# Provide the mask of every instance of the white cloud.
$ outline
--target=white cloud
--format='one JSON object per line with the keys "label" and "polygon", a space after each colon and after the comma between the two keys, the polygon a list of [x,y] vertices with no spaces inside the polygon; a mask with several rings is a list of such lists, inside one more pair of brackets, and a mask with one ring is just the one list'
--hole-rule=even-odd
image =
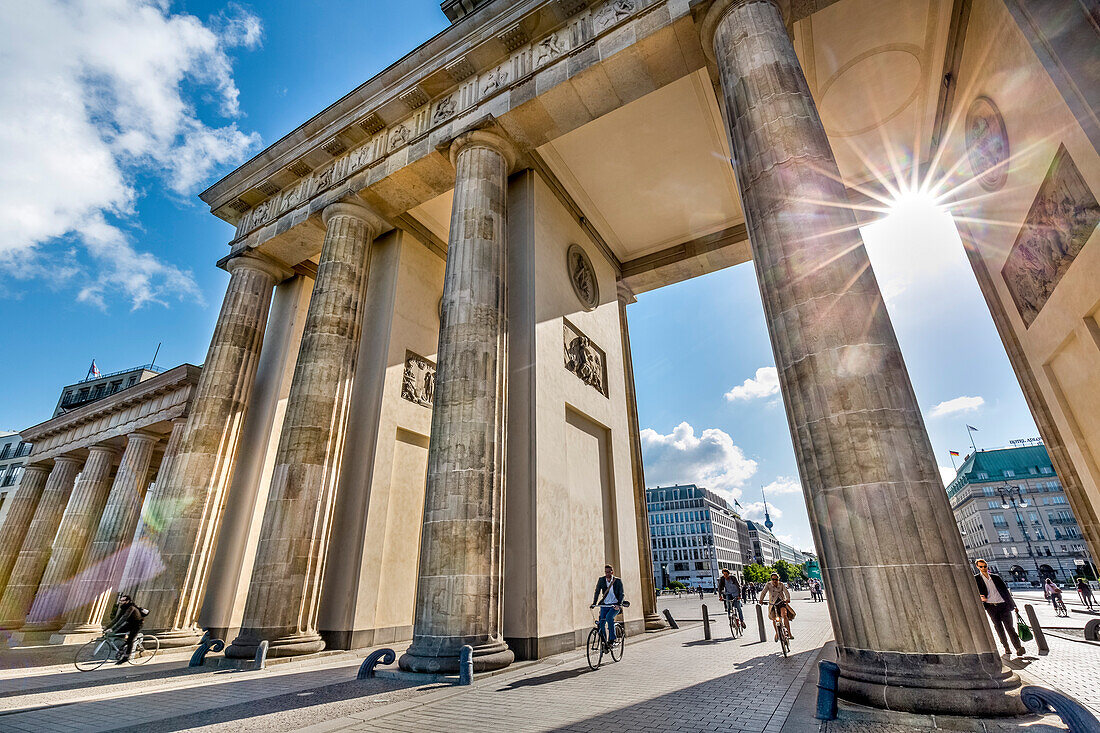
{"label": "white cloud", "polygon": [[662,435],[649,428],[640,431],[646,480],[650,486],[692,483],[714,490],[724,492],[734,500],[740,496],[740,488],[757,471],[757,462],[745,457],[741,448],[735,445],[731,437],[720,429],[706,429],[697,437],[691,424],[682,421],[669,435]]}
{"label": "white cloud", "polygon": [[756,370],[755,378],[748,378],[741,385],[735,386],[725,394],[726,401],[745,400],[752,400],[777,394],[779,390],[777,368],[769,366],[760,368]]}
{"label": "white cloud", "polygon": [[[79,300],[101,304],[108,293],[127,298],[134,307],[171,296],[199,296],[191,274],[137,249],[120,227],[135,211],[140,175],[153,176],[174,195],[189,195],[222,166],[237,162],[260,143],[257,133],[243,133],[234,122],[212,127],[201,119],[196,100],[228,118],[239,115],[238,93],[227,51],[234,47],[255,47],[261,34],[259,19],[235,5],[205,24],[192,15],[170,12],[167,0],[37,0],[32,3],[0,2],[0,27],[5,28],[0,49],[0,169],[0,265],[17,277],[34,277],[60,266],[73,269],[76,255],[87,254],[96,271],[84,274]],[[67,238],[63,252],[55,239]]]}
{"label": "white cloud", "polygon": [[800,482],[796,479],[783,476],[779,476],[773,481],[763,487],[764,495],[768,496],[790,494],[802,495],[802,488]]}
{"label": "white cloud", "polygon": [[[739,510],[743,518],[762,522],[765,518],[765,505],[763,501],[758,501],[746,504],[742,504]],[[782,510],[768,503],[767,508],[768,513],[773,520],[780,518],[783,514]]]}
{"label": "white cloud", "polygon": [[979,396],[962,396],[936,404],[931,410],[930,417],[940,417],[945,415],[975,411],[984,404],[984,399]]}
{"label": "white cloud", "polygon": [[950,467],[938,466],[941,478],[942,481],[945,487],[951,483],[956,477],[957,470]]}

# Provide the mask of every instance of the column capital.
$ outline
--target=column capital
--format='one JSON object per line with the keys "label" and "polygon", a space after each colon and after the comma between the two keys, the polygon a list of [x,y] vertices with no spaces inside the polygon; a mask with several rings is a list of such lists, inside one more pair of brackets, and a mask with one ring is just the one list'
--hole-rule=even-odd
{"label": "column capital", "polygon": [[77,456],[70,454],[65,454],[54,457],[54,463],[55,467],[59,463],[69,463],[79,465],[83,463],[83,459]]}
{"label": "column capital", "polygon": [[154,442],[155,443],[162,437],[158,434],[147,430],[139,429],[127,434],[126,436],[128,445],[133,442],[143,440]]}
{"label": "column capital", "polygon": [[623,281],[620,279],[617,283],[617,299],[624,305],[628,305],[636,302],[636,296],[632,289]]}
{"label": "column capital", "polygon": [[333,218],[343,216],[351,217],[364,222],[370,231],[370,237],[371,241],[390,227],[384,218],[367,204],[357,199],[336,202],[325,207],[322,213],[322,220],[326,227]]}
{"label": "column capital", "polygon": [[245,268],[261,272],[271,277],[276,283],[286,279],[294,274],[291,269],[262,253],[252,250],[248,250],[237,255],[233,255],[222,261],[226,270],[233,274],[240,268]]}
{"label": "column capital", "polygon": [[511,172],[517,162],[518,154],[515,145],[503,136],[499,134],[485,130],[473,130],[461,134],[453,140],[450,147],[449,156],[453,165],[457,166],[457,158],[460,152],[467,148],[481,147],[490,149],[501,155],[506,161],[507,171]]}
{"label": "column capital", "polygon": [[756,2],[762,2],[775,6],[784,19],[789,18],[790,0],[714,0],[700,24],[700,37],[704,53],[711,62],[715,62],[714,38],[718,24],[728,13],[741,7]]}
{"label": "column capital", "polygon": [[88,447],[89,457],[93,451],[105,454],[116,456],[121,452],[119,447],[108,443],[100,443]]}

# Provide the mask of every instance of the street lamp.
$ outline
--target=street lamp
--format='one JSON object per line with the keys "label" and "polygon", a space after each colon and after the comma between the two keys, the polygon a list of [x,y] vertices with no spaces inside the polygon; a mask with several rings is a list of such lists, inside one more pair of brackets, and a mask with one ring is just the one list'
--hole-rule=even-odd
{"label": "street lamp", "polygon": [[1014,508],[1019,527],[1022,533],[1030,555],[1035,566],[1038,580],[1042,584],[1043,576],[1019,508],[1026,508],[1028,503],[1019,486],[1011,487],[1007,483],[1002,487],[997,487],[997,492],[1002,498],[1002,509]]}

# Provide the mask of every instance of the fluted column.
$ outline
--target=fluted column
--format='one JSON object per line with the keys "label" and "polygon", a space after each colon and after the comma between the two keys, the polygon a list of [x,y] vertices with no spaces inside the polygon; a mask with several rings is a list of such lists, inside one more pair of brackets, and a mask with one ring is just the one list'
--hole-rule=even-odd
{"label": "fluted column", "polygon": [[127,437],[127,444],[95,533],[81,562],[66,603],[65,624],[61,633],[99,633],[102,619],[109,603],[108,598],[111,590],[117,587],[141,509],[142,493],[146,486],[153,452],[158,436],[142,432],[134,432]]}
{"label": "fluted column", "polygon": [[457,670],[461,646],[474,646],[474,670],[495,669],[509,665],[515,657],[503,639],[501,595],[506,383],[505,241],[507,176],[515,159],[509,142],[494,134],[477,130],[460,136],[450,148],[456,174],[444,285],[420,560],[412,646],[400,660],[402,669],[427,672]]}
{"label": "fluted column", "polygon": [[226,266],[231,276],[177,455],[165,475],[159,477],[154,499],[146,509],[146,517],[160,520],[144,522],[138,544],[154,544],[164,571],[146,580],[125,576],[120,586],[134,589],[150,612],[144,626],[158,635],[163,646],[178,646],[196,642],[200,635],[195,622],[230,480],[238,451],[238,441],[256,371],[274,284],[288,274],[279,266],[260,254],[250,253],[230,259]]}
{"label": "fluted column", "polygon": [[626,306],[636,300],[624,283],[620,282],[618,288],[618,301],[626,393],[633,490],[643,615],[646,630],[661,630],[667,625],[657,610],[647,509],[646,493],[634,377]]}
{"label": "fluted column", "polygon": [[114,445],[94,445],[89,448],[83,471],[76,482],[62,517],[39,588],[22,630],[28,632],[55,631],[63,625],[67,598],[73,586],[74,577],[87,548],[91,536],[99,522],[110,489],[112,468],[119,451]]}
{"label": "fluted column", "polygon": [[327,228],[289,395],[240,633],[226,652],[226,657],[251,658],[262,640],[269,640],[269,656],[286,656],[320,651],[325,646],[317,630],[318,603],[344,446],[346,424],[358,354],[362,314],[372,241],[384,228],[383,220],[362,204],[337,202],[324,210],[323,219]]}
{"label": "fluted column", "polygon": [[22,627],[39,587],[50,554],[50,550],[74,485],[75,480],[83,462],[80,458],[65,455],[55,458],[53,467],[47,480],[33,518],[27,530],[23,544],[10,575],[8,584],[0,601],[0,628],[15,629]]}
{"label": "fluted column", "polygon": [[1019,681],[1001,666],[973,581],[897,341],[847,199],[829,143],[777,5],[771,0],[718,0],[707,13],[702,26],[704,45],[718,64],[736,172],[775,359],[811,521],[828,591],[844,697],[866,704],[920,712],[980,715],[1022,711],[1018,698],[1004,693]]}
{"label": "fluted column", "polygon": [[52,467],[46,463],[36,463],[26,467],[23,476],[11,502],[6,519],[0,529],[0,593],[5,588],[22,546],[47,482]]}

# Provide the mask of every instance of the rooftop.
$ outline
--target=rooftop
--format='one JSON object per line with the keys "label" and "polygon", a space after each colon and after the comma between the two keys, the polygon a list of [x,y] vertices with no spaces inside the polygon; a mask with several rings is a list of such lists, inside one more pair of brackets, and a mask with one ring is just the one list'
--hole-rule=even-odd
{"label": "rooftop", "polygon": [[1052,476],[1056,474],[1044,445],[1037,445],[986,450],[981,450],[968,456],[958,470],[956,477],[947,487],[948,496],[952,496],[965,486],[971,484],[1034,476]]}

